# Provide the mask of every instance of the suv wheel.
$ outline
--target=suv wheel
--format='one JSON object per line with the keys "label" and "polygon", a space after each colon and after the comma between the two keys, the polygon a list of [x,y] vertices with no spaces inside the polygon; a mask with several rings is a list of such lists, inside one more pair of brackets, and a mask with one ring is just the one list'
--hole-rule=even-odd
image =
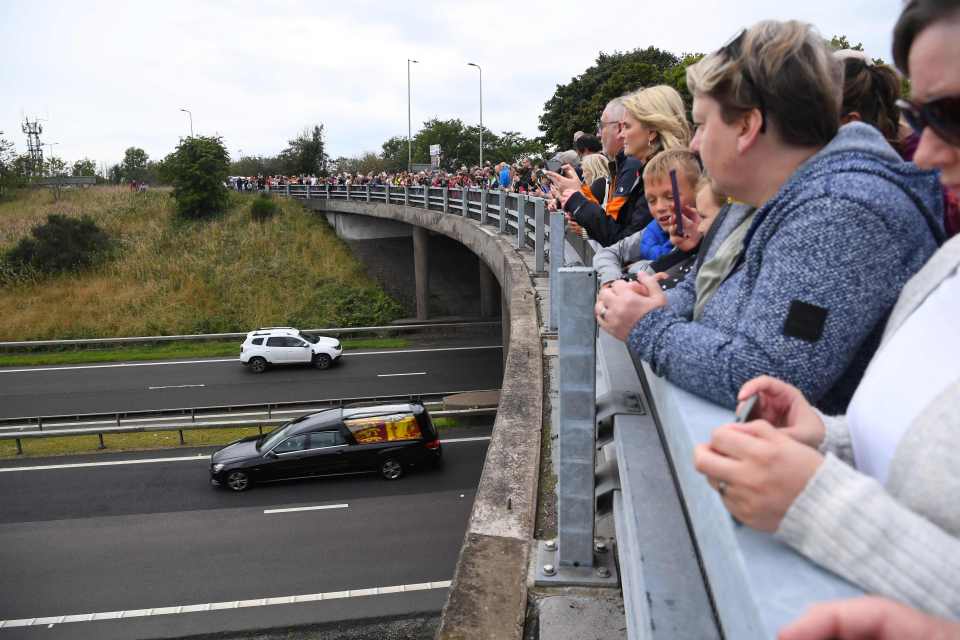
{"label": "suv wheel", "polygon": [[326,369],[330,367],[332,363],[332,358],[328,355],[323,353],[314,355],[313,359],[313,363],[316,368],[321,369]]}
{"label": "suv wheel", "polygon": [[254,373],[261,373],[265,371],[267,367],[267,362],[264,358],[260,357],[255,357],[250,359],[249,364],[250,370]]}
{"label": "suv wheel", "polygon": [[402,464],[398,459],[390,457],[383,460],[380,466],[380,473],[383,478],[387,480],[395,480],[403,476],[404,470]]}

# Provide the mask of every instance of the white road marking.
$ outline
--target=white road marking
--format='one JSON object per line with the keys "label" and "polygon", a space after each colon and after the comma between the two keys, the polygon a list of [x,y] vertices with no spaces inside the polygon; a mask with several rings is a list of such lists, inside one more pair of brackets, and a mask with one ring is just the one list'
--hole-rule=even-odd
{"label": "white road marking", "polygon": [[[0,467],[0,473],[5,472],[52,470],[93,467],[100,467],[152,463],[194,461],[209,461],[210,455],[198,454],[194,456],[141,459],[117,460],[105,462],[92,462],[52,465],[47,465],[16,467]],[[448,439],[441,439],[442,444],[454,444],[490,440],[490,436],[473,437]]]}
{"label": "white road marking", "polygon": [[308,511],[339,509],[349,508],[349,504],[343,504],[323,505],[315,506],[288,508],[268,509],[263,511],[264,514],[271,514],[286,513]]}
{"label": "white road marking", "polygon": [[[178,365],[191,364],[211,364],[233,362],[239,364],[239,358],[230,358],[228,359],[209,359],[193,361],[171,361],[120,363],[89,365],[75,365],[71,366],[11,369],[0,369],[0,374],[79,370],[90,369]],[[496,349],[502,349],[502,345],[486,345],[484,346],[454,347],[445,348],[374,351],[344,352],[341,357],[356,357],[361,356],[418,353],[473,350]]]}
{"label": "white road marking", "polygon": [[377,377],[390,377],[407,376],[426,375],[427,372],[410,372],[408,373],[404,373],[382,374],[377,374]]}
{"label": "white road marking", "polygon": [[93,462],[53,465],[46,465],[23,467],[12,467],[0,468],[0,472],[33,471],[78,468],[108,466],[140,464],[167,462],[194,461],[205,461],[210,459],[209,455],[198,454],[194,456],[162,458],[142,459],[117,460],[106,462]]}
{"label": "white road marking", "polygon": [[205,387],[205,384],[186,384],[182,385],[156,386],[150,386],[146,388],[149,390],[173,389],[178,388],[194,388]]}
{"label": "white road marking", "polygon": [[122,619],[199,612],[311,602],[340,599],[450,588],[451,580],[441,581],[409,584],[288,596],[257,598],[245,600],[139,609],[133,610],[39,617],[20,619],[0,620],[0,629],[81,622]]}

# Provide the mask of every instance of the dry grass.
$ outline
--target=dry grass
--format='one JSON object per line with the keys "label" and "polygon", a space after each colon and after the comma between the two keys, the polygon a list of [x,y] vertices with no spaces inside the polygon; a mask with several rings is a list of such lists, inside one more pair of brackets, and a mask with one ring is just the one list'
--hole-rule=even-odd
{"label": "dry grass", "polygon": [[281,213],[266,223],[253,222],[248,214],[251,197],[233,193],[229,213],[213,221],[184,223],[174,219],[172,201],[167,192],[133,193],[116,186],[64,191],[58,203],[48,190],[22,192],[15,201],[0,203],[0,251],[8,250],[52,212],[73,216],[88,215],[118,241],[122,249],[117,259],[88,272],[15,283],[0,288],[6,312],[0,318],[0,340],[20,340],[243,331],[255,326],[284,325],[341,326],[364,323],[384,323],[399,316],[402,310],[372,282],[344,244],[321,218],[308,212],[297,202],[279,201]]}

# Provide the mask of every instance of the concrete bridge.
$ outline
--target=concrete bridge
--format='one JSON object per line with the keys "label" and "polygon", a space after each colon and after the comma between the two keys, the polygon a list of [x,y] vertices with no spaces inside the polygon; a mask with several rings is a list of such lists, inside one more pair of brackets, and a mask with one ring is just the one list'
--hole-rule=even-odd
{"label": "concrete bridge", "polygon": [[858,589],[809,562],[768,535],[735,524],[716,494],[692,467],[692,446],[707,439],[713,427],[731,420],[732,413],[674,387],[631,358],[623,344],[598,331],[591,312],[596,286],[591,246],[563,233],[562,215],[546,216],[542,200],[497,192],[418,188],[289,186],[276,190],[327,216],[343,238],[364,239],[412,235],[418,315],[426,310],[430,259],[425,234],[440,234],[463,245],[478,257],[479,289],[491,300],[499,284],[506,351],[501,401],[481,481],[438,634],[439,638],[686,638],[773,639],[779,627],[797,617],[813,602],[861,594]]}

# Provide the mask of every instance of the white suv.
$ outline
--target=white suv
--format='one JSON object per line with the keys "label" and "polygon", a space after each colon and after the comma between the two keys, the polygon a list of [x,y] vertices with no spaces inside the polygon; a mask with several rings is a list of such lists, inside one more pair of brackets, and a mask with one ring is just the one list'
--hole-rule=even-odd
{"label": "white suv", "polygon": [[278,364],[311,363],[319,369],[326,369],[342,356],[342,348],[340,342],[334,338],[314,336],[290,327],[268,327],[249,332],[241,347],[240,361],[255,373],[262,373],[269,365]]}

